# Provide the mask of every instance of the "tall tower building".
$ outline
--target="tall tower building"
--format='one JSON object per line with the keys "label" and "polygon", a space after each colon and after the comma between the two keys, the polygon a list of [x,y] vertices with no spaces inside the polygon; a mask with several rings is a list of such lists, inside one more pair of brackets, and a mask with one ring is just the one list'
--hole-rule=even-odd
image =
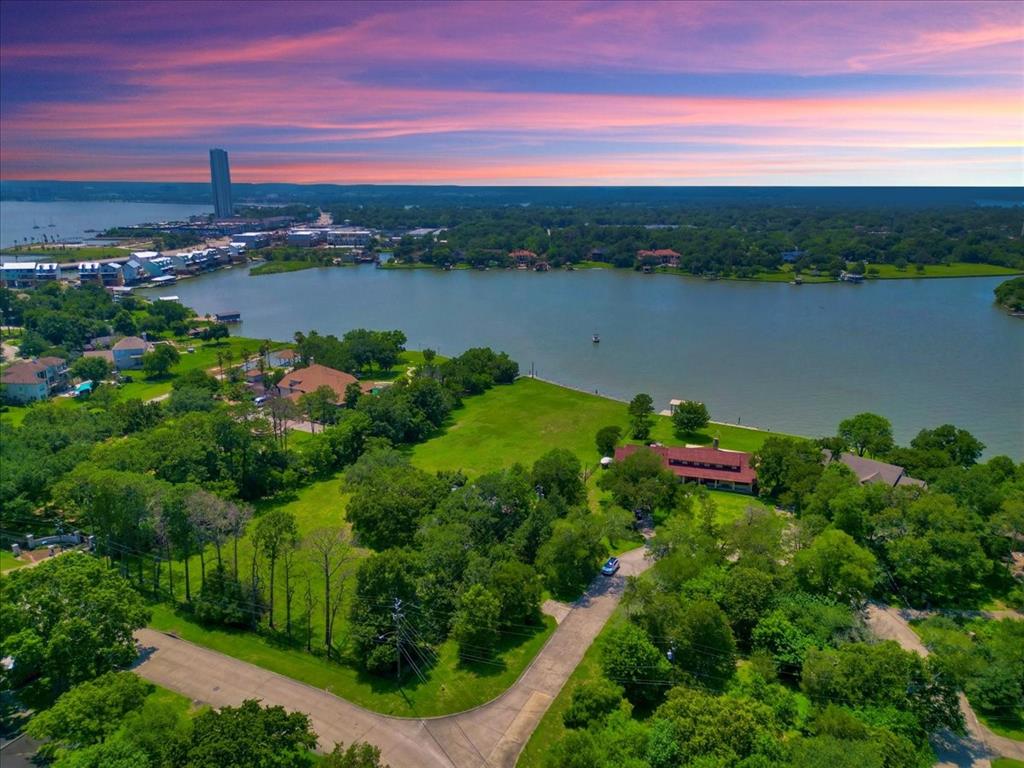
{"label": "tall tower building", "polygon": [[233,214],[233,205],[232,201],[230,172],[227,152],[222,149],[214,148],[210,150],[210,161],[212,192],[215,216],[217,219],[230,218]]}

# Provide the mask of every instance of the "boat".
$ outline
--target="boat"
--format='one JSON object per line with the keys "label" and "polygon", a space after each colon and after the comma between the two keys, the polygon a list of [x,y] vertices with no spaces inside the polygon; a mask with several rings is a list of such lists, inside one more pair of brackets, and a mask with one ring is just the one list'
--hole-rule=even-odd
{"label": "boat", "polygon": [[52,218],[49,224],[48,223],[48,227],[53,228],[56,226]]}
{"label": "boat", "polygon": [[595,333],[592,337],[592,342],[596,344],[600,342],[600,338],[599,334]]}
{"label": "boat", "polygon": [[41,228],[35,220],[33,220],[33,229],[39,229]]}

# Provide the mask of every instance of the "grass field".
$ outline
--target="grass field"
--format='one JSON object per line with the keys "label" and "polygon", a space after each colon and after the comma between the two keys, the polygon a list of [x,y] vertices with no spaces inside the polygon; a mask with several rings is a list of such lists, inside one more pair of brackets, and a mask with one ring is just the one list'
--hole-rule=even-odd
{"label": "grass field", "polygon": [[0,572],[5,572],[15,570],[28,564],[28,561],[23,559],[16,559],[13,554],[9,549],[2,549],[0,552]]}
{"label": "grass field", "polygon": [[999,757],[991,761],[992,768],[1024,768],[1024,761],[1021,761],[1009,758],[1005,758]]}
{"label": "grass field", "polygon": [[267,261],[253,267],[249,272],[249,276],[257,276],[299,271],[324,266],[318,262],[306,261],[275,261]]}
{"label": "grass field", "polygon": [[923,273],[917,271],[915,267],[909,266],[902,271],[890,264],[869,264],[868,267],[879,270],[878,275],[869,275],[868,278],[886,279],[941,278],[964,277],[1009,276],[1021,274],[1023,270],[995,265],[956,262],[948,265],[926,265]]}
{"label": "grass field", "polygon": [[130,256],[131,250],[140,250],[140,246],[136,244],[130,249],[113,246],[88,246],[59,248],[61,247],[21,247],[14,249],[6,249],[3,255],[14,255],[31,257],[38,260],[47,260],[66,263],[111,258],[123,258],[127,260]]}
{"label": "grass field", "polygon": [[[603,426],[616,425],[626,429],[628,423],[627,404],[530,378],[522,378],[509,386],[498,386],[477,397],[469,398],[440,436],[414,447],[411,452],[413,463],[429,471],[458,468],[473,476],[518,462],[528,466],[552,448],[559,447],[571,449],[585,465],[596,465],[600,457],[594,443],[595,434]],[[699,433],[687,435],[682,439],[673,434],[671,419],[657,415],[651,437],[668,445],[692,444],[709,445],[716,436],[724,449],[755,451],[771,433],[729,425],[711,424]]]}

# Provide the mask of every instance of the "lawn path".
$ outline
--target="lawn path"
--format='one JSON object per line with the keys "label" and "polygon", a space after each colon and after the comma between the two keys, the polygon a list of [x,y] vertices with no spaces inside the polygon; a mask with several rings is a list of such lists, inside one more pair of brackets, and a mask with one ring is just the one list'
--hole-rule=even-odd
{"label": "lawn path", "polygon": [[329,750],[335,742],[369,741],[381,748],[383,761],[395,768],[513,768],[520,753],[542,717],[620,601],[626,576],[641,573],[650,565],[643,547],[620,555],[621,571],[611,579],[599,575],[585,594],[568,611],[549,640],[517,682],[491,702],[459,714],[424,719],[391,717],[374,713],[314,687],[157,631],[144,629],[135,633],[142,653],[134,671],[150,681],[187,696],[194,701],[215,706],[236,705],[249,698],[309,714],[321,749]]}
{"label": "lawn path", "polygon": [[[942,768],[990,768],[992,756],[1001,756],[1024,761],[1024,743],[995,734],[978,720],[965,695],[961,693],[959,697],[960,708],[963,713],[968,733],[964,738],[948,732],[939,733],[932,739],[938,758],[936,765]],[[929,652],[909,624],[903,612],[890,606],[873,604],[868,607],[867,620],[873,632],[880,638],[895,641],[903,648],[923,656],[928,656]],[[919,618],[928,612],[912,612],[914,618]],[[1012,618],[1021,618],[1020,614],[1013,613]]]}

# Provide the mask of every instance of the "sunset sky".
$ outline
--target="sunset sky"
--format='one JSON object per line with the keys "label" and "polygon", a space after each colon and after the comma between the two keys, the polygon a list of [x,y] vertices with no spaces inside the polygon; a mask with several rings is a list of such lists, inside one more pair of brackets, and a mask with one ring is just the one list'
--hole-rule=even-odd
{"label": "sunset sky", "polygon": [[690,3],[567,2],[497,3],[3,2],[0,6],[0,178],[206,181],[210,146],[229,149],[234,181],[510,184],[714,184],[1021,185],[1024,141],[1024,2]]}

